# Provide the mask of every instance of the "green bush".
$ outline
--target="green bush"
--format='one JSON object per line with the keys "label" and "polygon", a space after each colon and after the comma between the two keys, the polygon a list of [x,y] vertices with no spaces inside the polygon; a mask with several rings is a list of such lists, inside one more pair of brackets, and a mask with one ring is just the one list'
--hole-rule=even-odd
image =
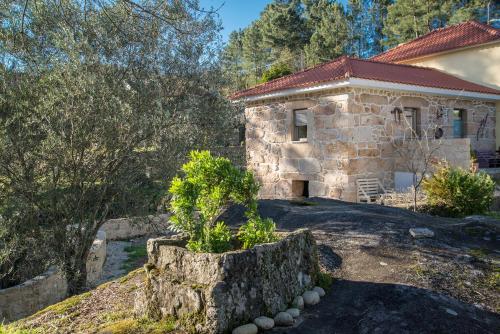
{"label": "green bush", "polygon": [[493,199],[495,183],[489,175],[485,173],[473,173],[460,168],[452,168],[445,166],[439,169],[433,176],[424,180],[422,185],[423,189],[427,196],[429,204],[431,207],[440,209],[438,211],[454,217],[461,217],[474,214],[482,214],[488,211]]}
{"label": "green bush", "polygon": [[205,238],[201,240],[190,240],[188,243],[188,249],[198,252],[202,252],[221,253],[227,251],[231,249],[231,232],[229,228],[222,222],[217,222],[214,227],[210,227],[206,226],[204,233]]}
{"label": "green bush", "polygon": [[230,204],[239,204],[247,207],[248,222],[242,226],[239,235],[247,239],[241,240],[243,244],[250,247],[258,243],[263,243],[274,239],[275,224],[270,220],[262,221],[257,212],[257,195],[259,187],[251,173],[239,170],[226,158],[212,156],[209,151],[191,151],[189,161],[181,167],[185,177],[175,177],[172,182],[169,191],[172,196],[170,204],[173,215],[171,219],[174,231],[187,233],[189,237],[188,249],[199,252],[223,252],[231,249],[231,232],[224,222],[217,222],[218,218]]}
{"label": "green bush", "polygon": [[277,240],[277,237],[274,232],[276,228],[275,223],[269,218],[262,219],[259,215],[254,217],[250,217],[245,225],[241,226],[238,235],[239,240],[242,242],[243,249],[248,249],[258,244],[272,242]]}
{"label": "green bush", "polygon": [[277,63],[279,64],[274,64],[267,70],[263,73],[261,82],[262,81],[264,83],[284,76],[287,75],[291,74],[292,72],[288,65],[283,63]]}
{"label": "green bush", "polygon": [[316,284],[320,287],[324,289],[326,291],[330,291],[331,288],[333,284],[334,280],[333,276],[329,273],[321,271],[319,271],[318,274],[317,282]]}

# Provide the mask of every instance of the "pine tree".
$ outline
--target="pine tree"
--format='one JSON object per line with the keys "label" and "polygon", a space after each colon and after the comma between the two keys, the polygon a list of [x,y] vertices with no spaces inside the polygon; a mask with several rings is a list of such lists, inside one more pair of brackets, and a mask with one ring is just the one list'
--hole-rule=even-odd
{"label": "pine tree", "polygon": [[383,23],[387,16],[387,7],[393,2],[390,0],[372,0],[370,4],[369,12],[369,29],[367,29],[369,36],[368,38],[370,46],[366,56],[369,57],[380,53],[384,51],[383,41],[385,37],[383,33]]}
{"label": "pine tree", "polygon": [[306,61],[309,66],[317,64],[337,57],[345,53],[348,33],[346,16],[343,6],[335,1],[325,0],[318,0],[316,1],[310,1],[306,2],[306,15],[309,29],[313,32],[309,44],[305,46]]}
{"label": "pine tree", "polygon": [[495,15],[495,9],[499,6],[494,3],[483,0],[453,0],[439,1],[417,0],[398,0],[387,8],[387,17],[384,23],[383,31],[386,36],[385,45],[391,47],[423,35],[434,29],[474,19],[486,23],[488,19],[487,15],[488,11],[488,3],[490,3],[490,14]]}
{"label": "pine tree", "polygon": [[[466,21],[471,20],[476,20],[484,23],[488,23],[488,19],[490,20],[496,16],[500,17],[500,3],[495,1],[475,0],[456,0],[452,1],[447,1],[444,6],[446,11],[453,13],[449,19],[449,24],[455,24]],[[490,8],[488,12],[488,4]],[[488,18],[488,13],[490,17]]]}
{"label": "pine tree", "polygon": [[286,48],[299,54],[308,40],[310,35],[305,21],[303,17],[303,7],[301,1],[297,0],[276,0],[272,3],[267,5],[260,18],[263,40],[266,47],[270,48],[273,55],[277,54]]}
{"label": "pine tree", "polygon": [[347,13],[349,30],[348,31],[348,54],[358,57],[362,56],[363,52],[366,48],[366,38],[364,31],[366,15],[364,13],[364,0],[349,0]]}
{"label": "pine tree", "polygon": [[248,85],[254,85],[260,82],[263,73],[266,69],[267,65],[270,64],[270,50],[262,46],[264,44],[260,21],[255,21],[252,25],[245,29],[242,40],[243,48],[244,69],[247,74],[247,79],[246,81]]}
{"label": "pine tree", "polygon": [[348,54],[363,58],[368,58],[383,51],[383,47],[382,43],[384,39],[383,28],[383,23],[387,15],[387,6],[393,1],[389,0],[348,0],[347,14],[349,30],[349,41],[347,50]]}
{"label": "pine tree", "polygon": [[222,60],[223,68],[225,76],[228,81],[228,87],[230,91],[235,91],[246,88],[246,81],[244,68],[243,45],[243,30],[234,31],[230,34],[228,42],[224,50],[223,49]]}

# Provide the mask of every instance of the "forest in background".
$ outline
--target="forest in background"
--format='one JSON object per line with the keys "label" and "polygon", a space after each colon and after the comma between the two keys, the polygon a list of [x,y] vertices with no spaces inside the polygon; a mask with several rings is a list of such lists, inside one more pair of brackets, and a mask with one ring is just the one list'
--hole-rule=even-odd
{"label": "forest in background", "polygon": [[223,68],[228,80],[228,89],[232,92],[325,62],[344,54],[361,58],[368,58],[395,46],[423,35],[435,29],[470,20],[499,25],[500,21],[500,5],[499,1],[477,0],[348,0],[346,7],[338,0],[273,0],[261,13],[260,17],[245,28],[231,33],[227,44],[223,52]]}

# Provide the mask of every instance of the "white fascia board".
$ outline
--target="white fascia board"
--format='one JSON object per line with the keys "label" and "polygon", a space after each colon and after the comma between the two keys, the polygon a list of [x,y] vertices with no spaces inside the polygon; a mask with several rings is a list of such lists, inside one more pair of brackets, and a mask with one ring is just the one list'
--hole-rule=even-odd
{"label": "white fascia board", "polygon": [[260,100],[280,97],[300,94],[317,92],[332,89],[343,87],[347,87],[349,84],[349,80],[342,81],[336,81],[312,86],[297,88],[288,89],[264,94],[246,97],[234,102],[250,102]]}
{"label": "white fascia board", "polygon": [[489,100],[500,101],[500,94],[492,94],[450,89],[428,87],[424,86],[405,84],[374,80],[357,78],[349,78],[348,80],[336,81],[312,86],[288,89],[259,95],[250,96],[233,102],[250,102],[293,95],[317,92],[327,90],[344,87],[353,87],[377,89],[383,89],[408,92],[413,92],[425,94],[479,99],[484,100]]}
{"label": "white fascia board", "polygon": [[356,78],[351,78],[349,81],[351,87],[356,87],[378,89],[383,89],[399,91],[420,93],[425,94],[470,98],[485,100],[491,100],[500,101],[500,94],[492,94],[459,90],[439,88],[430,87],[398,83],[389,82]]}

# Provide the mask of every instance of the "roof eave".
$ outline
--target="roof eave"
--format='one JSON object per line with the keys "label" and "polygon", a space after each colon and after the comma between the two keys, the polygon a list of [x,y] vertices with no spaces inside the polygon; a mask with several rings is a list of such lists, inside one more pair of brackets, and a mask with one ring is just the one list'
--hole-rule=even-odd
{"label": "roof eave", "polygon": [[410,58],[405,58],[397,60],[389,60],[387,61],[381,60],[382,62],[386,62],[398,64],[408,64],[417,61],[425,60],[426,59],[457,52],[464,51],[464,50],[478,48],[495,44],[500,44],[500,39],[492,41],[463,47],[455,48],[450,49],[438,52],[432,53]]}
{"label": "roof eave", "polygon": [[312,93],[344,87],[370,88],[375,89],[383,89],[407,92],[416,92],[424,94],[446,96],[455,97],[472,98],[481,100],[496,101],[500,101],[500,94],[485,93],[461,90],[441,88],[390,82],[352,77],[347,80],[328,82],[316,85],[305,87],[287,89],[263,94],[244,97],[235,100],[234,103],[243,102],[252,102],[302,94]]}

